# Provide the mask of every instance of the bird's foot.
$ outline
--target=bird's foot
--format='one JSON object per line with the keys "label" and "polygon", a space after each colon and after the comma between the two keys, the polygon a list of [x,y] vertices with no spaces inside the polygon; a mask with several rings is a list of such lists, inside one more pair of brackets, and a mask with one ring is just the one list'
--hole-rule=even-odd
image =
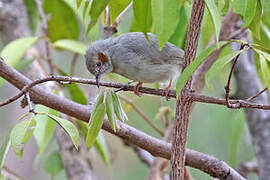
{"label": "bird's foot", "polygon": [[166,98],[167,102],[168,101],[170,100],[169,93],[170,90],[172,85],[172,80],[170,80],[168,87],[167,87],[163,90],[163,94]]}
{"label": "bird's foot", "polygon": [[144,83],[140,82],[134,87],[134,94],[138,95],[136,96],[140,96],[143,94],[139,92],[139,88],[143,86],[141,85]]}

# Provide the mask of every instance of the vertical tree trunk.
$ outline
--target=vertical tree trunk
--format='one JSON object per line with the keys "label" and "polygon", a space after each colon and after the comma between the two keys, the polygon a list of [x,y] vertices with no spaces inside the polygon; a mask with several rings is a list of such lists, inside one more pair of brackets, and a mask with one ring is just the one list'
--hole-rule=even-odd
{"label": "vertical tree trunk", "polygon": [[[189,120],[189,119],[193,102],[189,98],[185,96],[185,90],[190,90],[191,86],[192,79],[190,79],[181,93],[177,101],[175,123],[173,139],[172,154],[171,162],[172,168],[170,175],[172,180],[184,180],[185,153]],[[187,66],[194,60],[196,53],[199,37],[202,19],[204,13],[204,9],[205,5],[203,0],[194,0],[192,10],[187,37],[185,51],[185,66]]]}

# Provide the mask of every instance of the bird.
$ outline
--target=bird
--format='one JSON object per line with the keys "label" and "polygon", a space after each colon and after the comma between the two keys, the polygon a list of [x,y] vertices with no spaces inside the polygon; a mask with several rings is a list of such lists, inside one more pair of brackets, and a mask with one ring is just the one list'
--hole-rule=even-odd
{"label": "bird", "polygon": [[97,41],[91,44],[87,49],[85,54],[86,66],[89,72],[95,76],[97,86],[99,86],[99,80],[101,75],[109,73],[117,73],[127,78],[138,82],[134,89],[134,93],[139,96],[141,95],[139,89],[143,83],[149,83],[169,81],[168,87],[164,89],[164,94],[168,101],[168,93],[172,85],[172,81],[179,75],[184,65],[184,51],[180,48],[167,41],[160,51],[157,36],[151,33],[147,33],[148,39],[146,37],[143,32],[131,32],[122,34],[119,36]]}

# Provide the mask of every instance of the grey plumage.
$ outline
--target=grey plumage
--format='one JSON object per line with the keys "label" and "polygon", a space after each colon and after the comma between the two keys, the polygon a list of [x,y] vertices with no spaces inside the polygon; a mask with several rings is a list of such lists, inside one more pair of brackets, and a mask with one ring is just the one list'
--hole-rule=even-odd
{"label": "grey plumage", "polygon": [[[148,33],[149,40],[148,42],[143,33],[137,32],[123,34],[117,37],[113,37],[105,40],[100,40],[90,45],[86,52],[85,56],[86,60],[86,64],[89,71],[97,77],[104,73],[114,72],[136,81],[150,83],[160,81],[170,80],[174,78],[180,71],[183,64],[184,60],[183,61],[184,54],[183,50],[177,47],[170,43],[165,44],[160,52],[159,49],[158,42],[154,34]],[[101,53],[108,57],[108,62],[102,62],[102,68],[96,66],[100,60],[97,54]]]}

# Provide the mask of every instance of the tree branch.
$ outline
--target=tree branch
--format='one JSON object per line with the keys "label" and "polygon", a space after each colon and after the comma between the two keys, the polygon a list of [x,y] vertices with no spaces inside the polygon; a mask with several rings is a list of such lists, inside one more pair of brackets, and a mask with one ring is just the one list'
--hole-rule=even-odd
{"label": "tree branch", "polygon": [[[192,108],[193,100],[185,95],[184,91],[191,89],[192,81],[192,76],[189,81],[188,81],[183,89],[180,94],[176,104],[175,121],[173,139],[173,143],[171,164],[172,168],[170,174],[171,180],[184,180],[185,162],[185,154],[187,138],[188,132],[189,118]],[[193,3],[191,15],[186,42],[184,58],[185,62],[185,67],[187,67],[194,59],[196,55],[197,48],[199,37],[202,19],[204,13],[204,9],[205,5],[203,0],[194,0]]]}
{"label": "tree branch", "polygon": [[[107,131],[123,139],[128,142],[148,151],[153,155],[169,159],[171,158],[171,146],[170,144],[150,136],[138,130],[123,123],[119,122],[119,131],[115,132],[111,127],[107,119],[105,119],[102,128]],[[48,92],[39,86],[35,86],[29,90],[29,93],[33,102],[44,105],[76,118],[84,121],[88,122],[90,115],[89,106],[79,104],[64,98],[60,97]],[[214,177],[222,179],[222,178],[227,177],[227,180],[231,179],[238,180],[245,180],[235,170],[231,168],[224,162],[217,159],[213,157],[202,153],[186,149],[186,165],[199,169],[205,172]],[[0,76],[1,76],[12,84],[19,89],[23,89],[23,87],[31,83],[32,81],[5,63],[0,59]]]}
{"label": "tree branch", "polygon": [[[96,81],[94,80],[74,77],[62,76],[49,76],[47,77],[38,79],[33,81],[22,88],[20,92],[16,95],[2,102],[0,102],[0,107],[8,104],[13,102],[21,97],[28,91],[33,87],[39,84],[44,83],[49,81],[66,82],[75,82],[85,84],[96,85]],[[226,105],[226,101],[227,100],[213,97],[211,97],[195,93],[187,90],[185,94],[194,101],[203,103],[207,103],[221,105]],[[235,99],[237,100],[229,100],[230,105],[232,106],[228,108],[236,109],[243,108],[254,108],[261,109],[270,110],[270,105],[262,104],[251,102],[247,100]],[[125,84],[108,82],[104,82],[100,81],[100,86],[115,88],[123,88],[125,92],[126,91],[132,91],[134,90],[134,86],[127,85]],[[161,89],[155,89],[151,88],[141,87],[139,91],[145,94],[155,95],[160,96],[164,96],[163,90]],[[169,97],[175,98],[176,94],[175,90],[170,90],[169,93]],[[1,72],[3,77],[5,72],[5,69],[0,69],[0,74]],[[7,68],[8,67],[0,57],[0,63],[1,63],[5,64],[5,68]],[[13,72],[12,68],[11,70],[10,68],[11,72]]]}

